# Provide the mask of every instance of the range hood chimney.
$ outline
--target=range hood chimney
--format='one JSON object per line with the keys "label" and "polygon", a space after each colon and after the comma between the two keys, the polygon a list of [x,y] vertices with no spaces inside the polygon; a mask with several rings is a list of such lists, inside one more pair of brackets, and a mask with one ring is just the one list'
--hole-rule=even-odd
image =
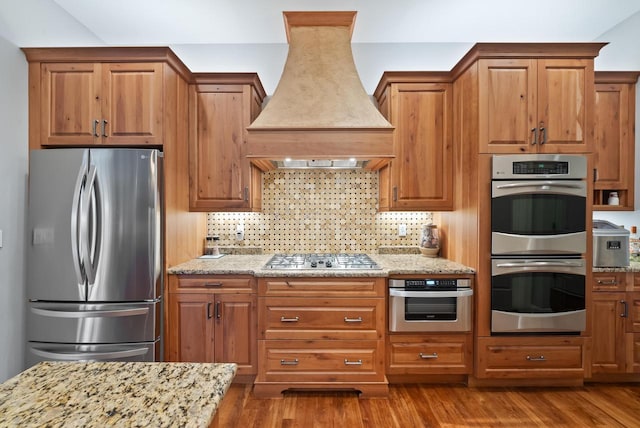
{"label": "range hood chimney", "polygon": [[264,109],[247,129],[247,158],[264,170],[285,164],[285,159],[299,165],[306,159],[308,167],[319,167],[344,164],[349,160],[360,165],[365,161],[366,169],[378,169],[388,163],[393,156],[393,127],[377,109],[365,90],[357,73],[351,49],[351,39],[356,11],[343,12],[283,12],[289,49],[287,60],[278,86]]}

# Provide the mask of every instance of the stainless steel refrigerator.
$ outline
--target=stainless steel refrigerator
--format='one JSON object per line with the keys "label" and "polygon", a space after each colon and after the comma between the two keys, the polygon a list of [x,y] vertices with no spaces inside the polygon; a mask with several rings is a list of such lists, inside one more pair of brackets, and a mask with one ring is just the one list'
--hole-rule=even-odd
{"label": "stainless steel refrigerator", "polygon": [[33,150],[30,154],[27,265],[27,366],[43,360],[157,361],[162,359],[162,295],[163,285],[162,262],[163,246],[162,153],[156,150],[144,149],[64,149]]}

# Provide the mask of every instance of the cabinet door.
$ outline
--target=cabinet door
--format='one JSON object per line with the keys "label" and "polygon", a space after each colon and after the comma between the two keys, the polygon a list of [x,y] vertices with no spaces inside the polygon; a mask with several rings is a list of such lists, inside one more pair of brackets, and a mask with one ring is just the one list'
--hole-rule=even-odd
{"label": "cabinet door", "polygon": [[626,306],[625,311],[627,318],[626,332],[640,333],[640,292],[628,292],[626,296]]}
{"label": "cabinet door", "polygon": [[[597,83],[595,101],[595,133],[594,158],[596,171],[594,184],[595,194],[594,203],[599,210],[618,209],[633,209],[634,184],[633,180],[634,172],[635,135],[634,131],[635,119],[635,85],[624,83]],[[617,191],[620,199],[620,205],[613,207],[607,205],[608,193],[612,191]]]}
{"label": "cabinet door", "polygon": [[537,90],[538,94],[537,123],[539,135],[538,150],[547,153],[588,153],[592,151],[593,127],[593,110],[595,94],[594,89],[593,60],[541,59],[538,63],[538,81]]}
{"label": "cabinet door", "polygon": [[102,113],[99,132],[105,144],[148,145],[162,145],[163,77],[163,69],[161,63],[107,63],[103,65],[102,108]]}
{"label": "cabinet door", "polygon": [[195,85],[190,91],[190,175],[190,209],[195,210],[249,210],[250,163],[245,157],[245,129],[249,124],[249,88],[242,85]]}
{"label": "cabinet door", "polygon": [[245,294],[216,294],[214,314],[215,320],[215,362],[233,362],[238,364],[238,375],[255,374],[257,370],[257,344],[256,335],[257,331],[256,296]]}
{"label": "cabinet door", "polygon": [[632,373],[640,373],[640,333],[627,333],[627,342],[626,346],[627,352],[627,372]]}
{"label": "cabinet door", "polygon": [[394,113],[391,122],[396,126],[395,137],[395,158],[391,165],[392,195],[391,208],[401,210],[452,210],[452,182],[453,178],[452,163],[452,92],[450,84],[398,84],[395,88],[392,98]]}
{"label": "cabinet door", "polygon": [[593,374],[604,373],[625,373],[625,318],[621,316],[624,312],[623,303],[626,293],[608,293],[599,292],[593,293],[592,316],[592,350],[591,357]]}
{"label": "cabinet door", "polygon": [[537,85],[537,75],[536,60],[528,59],[499,59],[495,60],[480,60],[478,72],[479,86],[479,153],[524,153],[537,150],[533,143],[536,136],[533,130],[537,125]]}
{"label": "cabinet door", "polygon": [[169,318],[168,335],[170,343],[168,360],[172,361],[189,362],[214,362],[214,326],[213,321],[214,311],[213,296],[209,294],[192,294],[181,293],[169,295]]}
{"label": "cabinet door", "polygon": [[43,63],[41,67],[41,116],[42,120],[40,141],[43,146],[47,145],[64,146],[85,146],[99,143],[99,126],[101,118],[101,66],[91,63]]}

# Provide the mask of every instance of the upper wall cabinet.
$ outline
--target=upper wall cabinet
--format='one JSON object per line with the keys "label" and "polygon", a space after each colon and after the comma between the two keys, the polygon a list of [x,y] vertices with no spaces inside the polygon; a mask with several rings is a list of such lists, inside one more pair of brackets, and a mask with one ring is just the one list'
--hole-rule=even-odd
{"label": "upper wall cabinet", "polygon": [[[594,161],[595,174],[593,210],[634,210],[634,200],[635,116],[635,93],[636,83],[640,72],[595,72],[595,88],[596,92],[595,105],[595,140]],[[617,192],[620,203],[616,205],[606,205],[611,192]]]}
{"label": "upper wall cabinet", "polygon": [[592,151],[593,119],[593,59],[547,59],[508,59],[481,59],[478,64],[479,80],[479,111],[480,153],[587,153]]}
{"label": "upper wall cabinet", "polygon": [[261,207],[261,190],[262,182],[261,171],[246,158],[247,127],[261,111],[262,101],[266,95],[256,73],[208,73],[194,75],[195,83],[190,86],[189,105],[190,210],[195,211],[259,211]]}
{"label": "upper wall cabinet", "polygon": [[[176,69],[185,77],[190,73],[168,48],[63,48],[31,49],[24,49],[29,65],[29,90],[30,148],[48,147],[105,145],[114,146],[162,146],[165,132],[165,101],[165,85],[169,74],[173,75]],[[174,66],[172,71],[166,70],[170,65]]]}
{"label": "upper wall cabinet", "polygon": [[464,121],[456,120],[454,135],[465,140],[464,149],[484,153],[591,153],[593,144],[594,92],[593,60],[604,44],[600,43],[477,43],[452,70],[456,103],[454,109],[456,118],[464,117]]}
{"label": "upper wall cabinet", "polygon": [[444,73],[413,72],[385,72],[375,94],[381,111],[394,127],[394,159],[380,170],[379,201],[379,211],[395,210],[408,211],[452,210],[453,206],[453,197],[452,108],[453,104],[452,85]]}
{"label": "upper wall cabinet", "polygon": [[172,62],[187,76],[189,72],[168,48],[54,48],[50,49],[23,49],[30,63],[30,130],[31,148],[45,147],[106,145],[113,146],[163,146],[165,96],[165,67]]}

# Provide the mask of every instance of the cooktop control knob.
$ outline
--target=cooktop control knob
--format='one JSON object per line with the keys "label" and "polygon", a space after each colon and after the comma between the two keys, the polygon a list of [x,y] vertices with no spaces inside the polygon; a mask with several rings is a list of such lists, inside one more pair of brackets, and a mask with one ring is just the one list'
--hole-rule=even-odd
{"label": "cooktop control knob", "polygon": [[317,263],[316,261],[312,261],[310,265],[311,265],[312,268],[316,268],[317,267]]}
{"label": "cooktop control knob", "polygon": [[325,264],[326,267],[328,268],[332,267],[332,263],[331,261],[327,261]]}

